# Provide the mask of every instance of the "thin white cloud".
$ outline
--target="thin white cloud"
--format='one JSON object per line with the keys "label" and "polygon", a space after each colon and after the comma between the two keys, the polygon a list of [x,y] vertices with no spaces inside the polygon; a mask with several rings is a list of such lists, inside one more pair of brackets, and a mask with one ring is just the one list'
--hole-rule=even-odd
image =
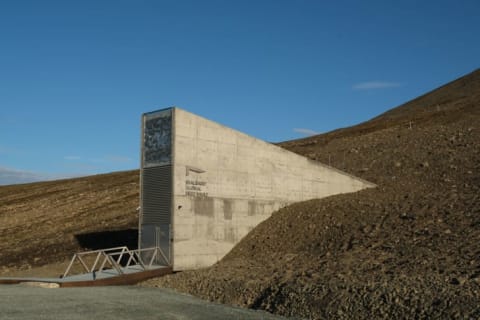
{"label": "thin white cloud", "polygon": [[79,172],[78,176],[93,174],[102,170],[102,167],[95,164],[83,162],[81,161],[77,161],[73,162],[74,161],[64,164],[64,168],[68,168],[68,171]]}
{"label": "thin white cloud", "polygon": [[0,185],[6,185],[27,183],[43,181],[61,179],[66,178],[70,178],[79,175],[65,174],[48,174],[40,173],[24,170],[16,169],[5,167],[0,167]]}
{"label": "thin white cloud", "polygon": [[293,130],[294,132],[302,134],[302,135],[311,136],[320,134],[321,133],[314,130],[303,128],[294,128]]}
{"label": "thin white cloud", "polygon": [[121,163],[128,163],[133,161],[133,159],[125,156],[113,155],[107,155],[100,158],[92,158],[88,159],[89,162],[94,163],[112,163],[116,164]]}
{"label": "thin white cloud", "polygon": [[125,156],[111,155],[107,155],[109,156],[105,156],[105,160],[109,162],[120,163],[127,163],[133,161],[131,158]]}
{"label": "thin white cloud", "polygon": [[35,182],[40,181],[53,180],[62,178],[61,176],[57,176],[24,170],[15,169],[3,167],[0,167],[0,185],[4,185],[24,183]]}
{"label": "thin white cloud", "polygon": [[78,160],[82,159],[81,158],[80,156],[68,155],[69,156],[64,156],[64,159],[67,160],[73,161]]}
{"label": "thin white cloud", "polygon": [[368,82],[363,82],[355,84],[351,87],[355,90],[375,90],[379,89],[394,88],[402,86],[400,85],[402,84],[396,82],[380,81],[366,81]]}
{"label": "thin white cloud", "polygon": [[32,172],[14,169],[4,167],[0,167],[0,185],[5,185],[31,182],[38,181],[42,180],[43,177],[40,175]]}

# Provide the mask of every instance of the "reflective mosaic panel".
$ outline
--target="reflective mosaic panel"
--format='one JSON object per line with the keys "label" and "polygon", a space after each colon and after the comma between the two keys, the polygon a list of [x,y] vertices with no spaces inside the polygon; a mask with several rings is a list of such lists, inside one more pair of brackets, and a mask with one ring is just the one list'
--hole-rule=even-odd
{"label": "reflective mosaic panel", "polygon": [[144,121],[144,166],[159,165],[171,163],[171,151],[172,129],[172,115],[171,108],[151,115],[147,115]]}

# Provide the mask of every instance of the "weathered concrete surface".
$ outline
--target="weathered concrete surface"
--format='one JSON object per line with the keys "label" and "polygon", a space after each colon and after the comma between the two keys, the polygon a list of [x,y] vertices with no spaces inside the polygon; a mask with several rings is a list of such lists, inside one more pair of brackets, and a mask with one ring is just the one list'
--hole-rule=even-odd
{"label": "weathered concrete surface", "polygon": [[140,229],[140,248],[159,246],[164,254],[165,259],[156,262],[174,266],[174,270],[195,269],[212,265],[220,259],[251,230],[275,211],[291,203],[343,193],[353,192],[375,186],[368,182],[286,150],[178,108],[169,108],[144,114],[142,120],[141,200]]}
{"label": "weathered concrete surface", "polygon": [[238,308],[207,302],[191,296],[177,293],[170,290],[135,287],[111,287],[52,289],[15,285],[0,285],[0,320],[13,319],[17,320],[44,319],[52,320],[59,319],[75,320],[80,319],[102,319],[106,320],[137,319],[196,319],[200,320],[219,319],[286,319],[264,312]]}
{"label": "weathered concrete surface", "polygon": [[175,270],[195,269],[212,265],[220,259],[251,230],[275,211],[291,203],[316,198],[320,198],[336,194],[352,192],[375,186],[373,184],[281,148],[193,114],[178,108],[173,108],[173,203],[172,210],[173,238],[172,248],[173,266]]}

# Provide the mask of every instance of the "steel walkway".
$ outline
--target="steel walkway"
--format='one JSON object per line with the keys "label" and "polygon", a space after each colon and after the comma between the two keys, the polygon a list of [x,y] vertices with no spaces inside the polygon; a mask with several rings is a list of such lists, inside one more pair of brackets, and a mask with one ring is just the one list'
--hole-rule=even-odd
{"label": "steel walkway", "polygon": [[[147,279],[168,274],[173,272],[171,266],[156,264],[161,260],[166,261],[166,257],[158,247],[145,249],[129,250],[126,246],[107,249],[76,253],[73,257],[65,272],[62,277],[58,278],[14,277],[6,277],[0,278],[0,284],[37,283],[45,283],[56,284],[61,287],[102,286],[115,285],[123,285],[134,284]],[[80,273],[73,274],[74,267],[80,267]]]}

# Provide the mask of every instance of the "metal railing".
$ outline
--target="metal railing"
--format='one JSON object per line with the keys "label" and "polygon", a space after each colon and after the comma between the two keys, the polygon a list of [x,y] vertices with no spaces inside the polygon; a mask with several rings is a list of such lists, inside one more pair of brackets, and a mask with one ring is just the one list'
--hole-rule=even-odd
{"label": "metal railing", "polygon": [[[70,274],[72,268],[76,262],[79,262],[85,272],[92,273],[95,279],[95,273],[104,271],[109,267],[115,269],[118,273],[120,275],[124,274],[124,270],[134,266],[139,267],[144,271],[150,269],[154,263],[155,260],[161,257],[165,261],[169,261],[159,247],[148,248],[142,249],[130,250],[125,246],[99,250],[80,252],[75,254],[62,277],[65,278]],[[145,253],[151,253],[151,257],[148,258],[148,261],[144,261]],[[93,263],[88,263],[87,258],[91,259],[94,257]]]}

